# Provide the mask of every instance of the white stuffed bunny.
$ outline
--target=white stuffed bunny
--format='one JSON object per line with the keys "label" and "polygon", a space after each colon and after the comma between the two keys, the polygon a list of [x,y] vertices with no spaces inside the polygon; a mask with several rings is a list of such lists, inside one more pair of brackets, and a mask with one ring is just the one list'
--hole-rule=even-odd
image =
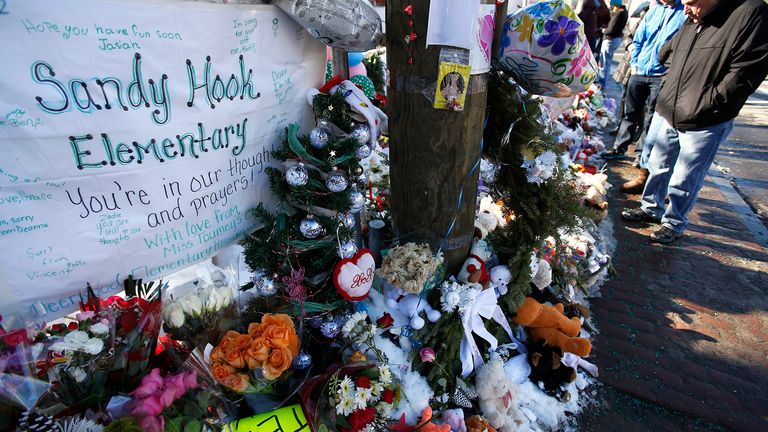
{"label": "white stuffed bunny", "polygon": [[400,289],[388,284],[386,305],[389,307],[395,309],[410,319],[409,325],[413,330],[418,330],[424,327],[425,323],[424,319],[419,315],[425,311],[427,319],[431,322],[437,322],[441,316],[441,313],[430,306],[427,299],[415,294],[406,294]]}

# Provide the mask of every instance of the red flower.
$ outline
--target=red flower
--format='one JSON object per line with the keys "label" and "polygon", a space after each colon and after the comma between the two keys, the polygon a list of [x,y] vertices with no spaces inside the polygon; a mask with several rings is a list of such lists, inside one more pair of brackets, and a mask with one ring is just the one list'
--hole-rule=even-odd
{"label": "red flower", "polygon": [[7,333],[2,336],[2,340],[7,346],[12,348],[20,344],[25,343],[29,343],[26,329],[19,329]]}
{"label": "red flower", "polygon": [[395,395],[393,391],[390,389],[385,389],[383,393],[381,398],[383,402],[390,404],[392,404],[394,400]]}
{"label": "red flower", "polygon": [[394,323],[394,318],[387,312],[385,312],[376,322],[376,324],[380,327],[385,329],[391,327]]}
{"label": "red flower", "polygon": [[68,329],[73,331],[78,329],[78,323],[73,321],[74,322],[70,322],[67,327]]}
{"label": "red flower", "polygon": [[349,418],[349,423],[352,429],[352,432],[358,432],[364,429],[366,425],[370,423],[374,420],[376,413],[376,409],[373,407],[368,407],[367,409],[354,411]]}
{"label": "red flower", "polygon": [[371,388],[371,383],[370,379],[366,376],[361,376],[359,377],[358,377],[355,383],[357,387],[364,388]]}

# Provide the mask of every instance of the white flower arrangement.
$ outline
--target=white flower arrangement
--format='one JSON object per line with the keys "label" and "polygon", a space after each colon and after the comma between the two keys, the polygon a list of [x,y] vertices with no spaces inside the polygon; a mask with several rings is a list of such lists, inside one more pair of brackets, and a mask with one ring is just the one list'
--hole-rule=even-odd
{"label": "white flower arrangement", "polygon": [[55,351],[78,351],[93,355],[99,354],[104,349],[104,341],[97,337],[90,337],[86,331],[77,330],[69,333],[61,340],[51,345],[51,349]]}
{"label": "white flower arrangement", "polygon": [[438,268],[444,260],[441,253],[436,258],[427,244],[406,243],[391,250],[383,260],[381,267],[377,273],[390,284],[401,289],[407,293],[420,294],[429,278],[434,276]]}
{"label": "white flower arrangement", "polygon": [[440,299],[441,303],[441,309],[445,312],[449,313],[457,311],[462,312],[468,308],[482,289],[481,285],[472,283],[466,284],[462,284],[452,278],[443,282],[440,287],[441,295]]}
{"label": "white flower arrangement", "polygon": [[351,414],[355,410],[356,404],[354,400],[350,397],[342,397],[336,406],[336,413],[340,415],[347,416]]}
{"label": "white flower arrangement", "polygon": [[361,311],[353,314],[347,321],[342,328],[342,333],[344,337],[352,339],[362,336],[364,333],[368,333],[370,331],[364,328],[366,325],[366,320],[368,316],[366,312]]}
{"label": "white flower arrangement", "polygon": [[384,365],[379,367],[379,381],[383,386],[387,386],[391,384],[393,377],[391,369],[388,365]]}
{"label": "white flower arrangement", "polygon": [[532,160],[526,158],[521,166],[521,167],[527,169],[527,181],[530,183],[541,184],[552,177],[558,167],[558,157],[553,151],[546,151]]}
{"label": "white flower arrangement", "polygon": [[107,325],[103,323],[99,322],[94,324],[90,326],[90,331],[94,334],[100,336],[106,335],[110,331],[110,327]]}

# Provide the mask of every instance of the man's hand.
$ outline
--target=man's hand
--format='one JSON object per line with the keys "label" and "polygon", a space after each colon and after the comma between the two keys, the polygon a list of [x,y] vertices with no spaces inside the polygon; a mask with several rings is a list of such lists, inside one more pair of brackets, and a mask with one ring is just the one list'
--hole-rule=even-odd
{"label": "man's hand", "polygon": [[637,66],[631,66],[630,70],[630,74],[633,75],[637,75],[638,71]]}

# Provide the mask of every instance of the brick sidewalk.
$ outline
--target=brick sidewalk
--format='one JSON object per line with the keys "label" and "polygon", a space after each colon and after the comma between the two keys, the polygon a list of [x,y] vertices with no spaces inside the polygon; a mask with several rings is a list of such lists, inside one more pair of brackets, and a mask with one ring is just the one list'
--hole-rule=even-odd
{"label": "brick sidewalk", "polygon": [[[656,227],[652,224],[627,223],[620,218],[621,208],[637,206],[637,196],[625,196],[618,191],[618,185],[634,176],[635,172],[628,161],[611,163],[609,180],[614,186],[610,202],[617,244],[613,262],[617,273],[602,289],[602,298],[593,300],[593,314],[601,333],[594,337],[593,358],[601,369],[601,381],[618,391],[740,431],[768,431],[768,252],[757,244],[710,178],[705,181],[685,237],[670,246],[652,245],[646,236]],[[668,423],[666,428],[649,418],[649,430],[681,430]],[[710,430],[704,427],[688,430]]]}

